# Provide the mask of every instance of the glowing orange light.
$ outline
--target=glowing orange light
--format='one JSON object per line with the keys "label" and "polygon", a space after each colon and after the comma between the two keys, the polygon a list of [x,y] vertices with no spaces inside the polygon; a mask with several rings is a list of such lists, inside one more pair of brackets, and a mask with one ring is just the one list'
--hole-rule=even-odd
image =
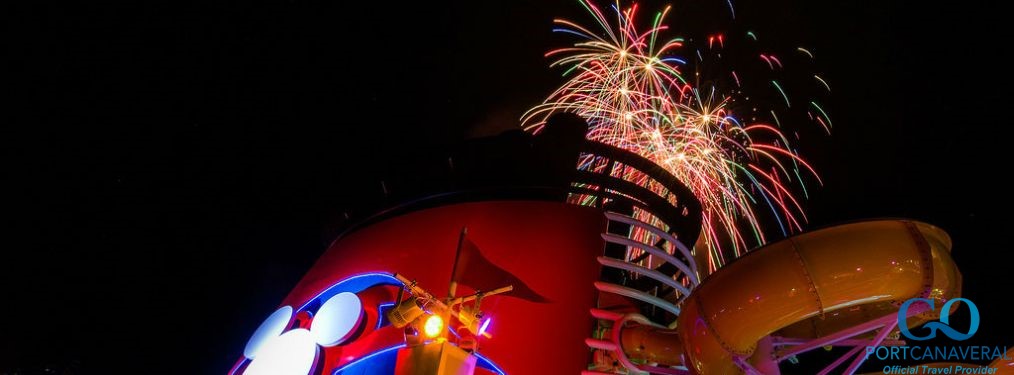
{"label": "glowing orange light", "polygon": [[444,323],[441,317],[434,315],[430,315],[426,320],[424,324],[423,330],[425,335],[430,338],[434,338],[440,335],[443,329]]}

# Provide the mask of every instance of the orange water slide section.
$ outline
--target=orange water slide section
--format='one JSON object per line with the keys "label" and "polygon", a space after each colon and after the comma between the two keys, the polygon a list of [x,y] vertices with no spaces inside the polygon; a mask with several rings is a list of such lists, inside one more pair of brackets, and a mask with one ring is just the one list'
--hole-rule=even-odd
{"label": "orange water slide section", "polygon": [[[678,332],[683,345],[685,366],[696,374],[725,374],[742,373],[733,358],[749,359],[757,350],[758,342],[777,331],[790,330],[796,337],[820,335],[864,321],[872,314],[897,311],[896,303],[918,297],[945,300],[960,296],[961,276],[950,255],[951,242],[946,233],[932,225],[906,220],[878,220],[841,225],[802,234],[755,250],[711,275],[683,302],[678,320]],[[911,318],[910,327],[939,317],[938,313],[932,312]]]}

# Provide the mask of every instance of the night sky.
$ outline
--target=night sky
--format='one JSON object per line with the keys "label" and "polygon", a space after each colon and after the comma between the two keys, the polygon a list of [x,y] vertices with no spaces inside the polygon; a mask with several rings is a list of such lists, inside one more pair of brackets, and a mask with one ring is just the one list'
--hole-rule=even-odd
{"label": "night sky", "polygon": [[[0,258],[0,375],[19,369],[35,374],[47,367],[71,373],[222,374],[237,360],[247,339],[333,239],[333,226],[355,187],[370,184],[397,160],[470,137],[493,134],[515,127],[519,116],[563,81],[542,53],[573,40],[551,32],[553,16],[591,22],[576,1],[419,2],[405,5],[293,0],[242,2],[178,1],[45,3],[19,2],[3,13],[4,91],[8,93],[0,130],[4,188]],[[807,137],[801,150],[817,167],[825,181],[807,203],[811,228],[863,218],[908,217],[939,225],[953,236],[955,258],[965,277],[964,294],[979,306],[983,326],[969,344],[1014,346],[1014,324],[1002,306],[1011,295],[1011,189],[999,180],[1008,176],[1010,147],[1008,52],[1009,16],[990,1],[975,0],[958,3],[777,0],[737,4],[734,24],[723,0],[690,0],[675,3],[674,33],[729,30],[745,26],[778,47],[808,46],[834,91],[828,104],[835,126],[832,136]]]}

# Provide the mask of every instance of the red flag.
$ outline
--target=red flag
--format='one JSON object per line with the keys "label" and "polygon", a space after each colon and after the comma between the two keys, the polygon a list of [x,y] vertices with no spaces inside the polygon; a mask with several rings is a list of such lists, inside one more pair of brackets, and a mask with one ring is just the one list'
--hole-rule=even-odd
{"label": "red flag", "polygon": [[501,268],[487,259],[476,245],[462,235],[456,267],[451,281],[468,286],[477,291],[489,291],[509,285],[513,285],[513,290],[505,295],[539,303],[549,302],[549,300],[536,292],[527,285],[519,278],[508,271]]}

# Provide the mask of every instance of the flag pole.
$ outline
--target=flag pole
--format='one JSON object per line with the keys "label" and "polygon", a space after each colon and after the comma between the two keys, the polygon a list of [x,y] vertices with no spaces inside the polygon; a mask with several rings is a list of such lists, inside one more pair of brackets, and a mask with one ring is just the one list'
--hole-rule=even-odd
{"label": "flag pole", "polygon": [[[447,299],[446,302],[450,302],[455,297],[457,286],[457,282],[456,278],[460,259],[461,252],[467,231],[467,226],[463,226],[459,236],[450,280]],[[448,328],[450,323],[450,317],[454,315],[453,306],[447,304],[446,306],[447,311],[443,315]],[[450,327],[446,330],[450,333]]]}
{"label": "flag pole", "polygon": [[457,282],[456,278],[461,252],[465,238],[467,234],[467,226],[463,226],[459,236],[453,265],[452,269],[452,273],[449,286],[448,295],[448,300],[454,299],[456,292],[457,286]]}

